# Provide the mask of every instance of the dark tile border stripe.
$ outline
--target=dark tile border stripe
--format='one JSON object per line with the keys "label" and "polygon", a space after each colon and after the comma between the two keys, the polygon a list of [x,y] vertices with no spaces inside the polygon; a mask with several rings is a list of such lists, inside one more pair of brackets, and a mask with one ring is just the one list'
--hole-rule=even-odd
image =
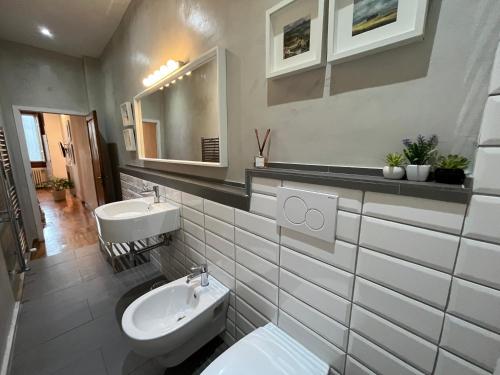
{"label": "dark tile border stripe", "polygon": [[[229,206],[248,211],[250,202],[252,177],[259,177],[300,182],[382,193],[409,196],[458,203],[468,203],[472,194],[472,179],[467,179],[465,186],[441,184],[433,182],[416,182],[404,180],[388,180],[383,178],[380,169],[368,168],[318,166],[294,164],[273,163],[267,168],[251,168],[245,170],[245,184],[229,183],[224,181],[187,175],[172,173],[134,166],[126,166],[120,167],[120,172],[153,182],[202,197]],[[292,168],[283,168],[285,165]]]}
{"label": "dark tile border stripe", "polygon": [[139,178],[163,185],[188,193],[195,195],[223,204],[248,211],[250,200],[243,185],[237,186],[234,184],[228,184],[222,181],[172,173],[138,167],[126,166],[121,166],[120,172]]}
{"label": "dark tile border stripe", "polygon": [[[468,203],[472,192],[470,178],[464,186],[458,185],[450,185],[433,182],[416,182],[404,180],[391,180],[385,179],[381,176],[365,174],[352,174],[348,173],[353,168],[346,168],[347,173],[339,173],[297,170],[291,169],[263,168],[252,168],[246,170],[247,180],[247,185],[253,177],[261,177],[293,181],[331,186],[368,191],[424,198],[443,201],[461,203]],[[340,171],[340,167],[335,167]]]}

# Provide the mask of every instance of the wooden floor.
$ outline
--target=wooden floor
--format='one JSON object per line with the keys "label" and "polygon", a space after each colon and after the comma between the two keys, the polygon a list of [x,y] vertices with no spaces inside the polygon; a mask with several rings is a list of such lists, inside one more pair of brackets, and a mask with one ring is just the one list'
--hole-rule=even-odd
{"label": "wooden floor", "polygon": [[74,250],[98,242],[96,223],[91,211],[86,208],[79,199],[74,197],[68,192],[64,201],[56,202],[53,200],[51,192],[46,190],[37,190],[38,199],[45,216],[46,223],[44,229],[45,242],[39,243],[36,253],[32,253],[31,259],[35,259],[60,253],[66,250]]}

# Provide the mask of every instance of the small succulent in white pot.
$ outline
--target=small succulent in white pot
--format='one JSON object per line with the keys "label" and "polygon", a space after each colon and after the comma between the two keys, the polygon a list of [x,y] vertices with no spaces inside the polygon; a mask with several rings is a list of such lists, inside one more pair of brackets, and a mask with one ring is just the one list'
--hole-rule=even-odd
{"label": "small succulent in white pot", "polygon": [[386,157],[386,166],[384,166],[383,171],[384,178],[398,180],[403,178],[405,174],[404,164],[405,158],[402,154],[398,153],[389,153]]}
{"label": "small succulent in white pot", "polygon": [[403,143],[406,148],[403,151],[408,163],[406,170],[407,179],[413,181],[426,181],[429,175],[432,164],[436,157],[438,140],[437,136],[433,135],[427,138],[419,134],[415,142],[409,139],[404,139]]}

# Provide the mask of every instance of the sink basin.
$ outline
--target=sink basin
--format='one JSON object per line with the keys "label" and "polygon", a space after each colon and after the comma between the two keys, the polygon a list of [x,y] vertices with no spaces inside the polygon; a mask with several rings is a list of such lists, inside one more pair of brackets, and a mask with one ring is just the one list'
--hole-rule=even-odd
{"label": "sink basin", "polygon": [[168,367],[176,366],[216,336],[224,331],[229,300],[229,289],[209,275],[208,279],[209,285],[204,287],[200,286],[200,278],[194,279],[188,284],[185,276],[153,290],[138,298],[128,306],[122,318],[122,326],[124,334],[133,350],[143,356],[156,358],[163,366]]}
{"label": "sink basin", "polygon": [[169,203],[154,203],[154,197],[141,198],[111,203],[99,207],[95,209],[95,213],[97,220],[98,231],[101,238],[106,242],[121,243],[134,241],[174,231],[180,228],[180,212],[179,208]]}

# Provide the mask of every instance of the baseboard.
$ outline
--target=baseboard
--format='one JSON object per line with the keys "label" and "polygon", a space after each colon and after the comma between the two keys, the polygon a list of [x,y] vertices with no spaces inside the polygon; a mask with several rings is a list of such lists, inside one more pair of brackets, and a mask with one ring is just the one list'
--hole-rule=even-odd
{"label": "baseboard", "polygon": [[3,355],[0,371],[0,375],[6,375],[9,373],[11,362],[13,349],[18,317],[20,309],[20,301],[16,301],[15,303],[10,327],[6,342],[5,351]]}

